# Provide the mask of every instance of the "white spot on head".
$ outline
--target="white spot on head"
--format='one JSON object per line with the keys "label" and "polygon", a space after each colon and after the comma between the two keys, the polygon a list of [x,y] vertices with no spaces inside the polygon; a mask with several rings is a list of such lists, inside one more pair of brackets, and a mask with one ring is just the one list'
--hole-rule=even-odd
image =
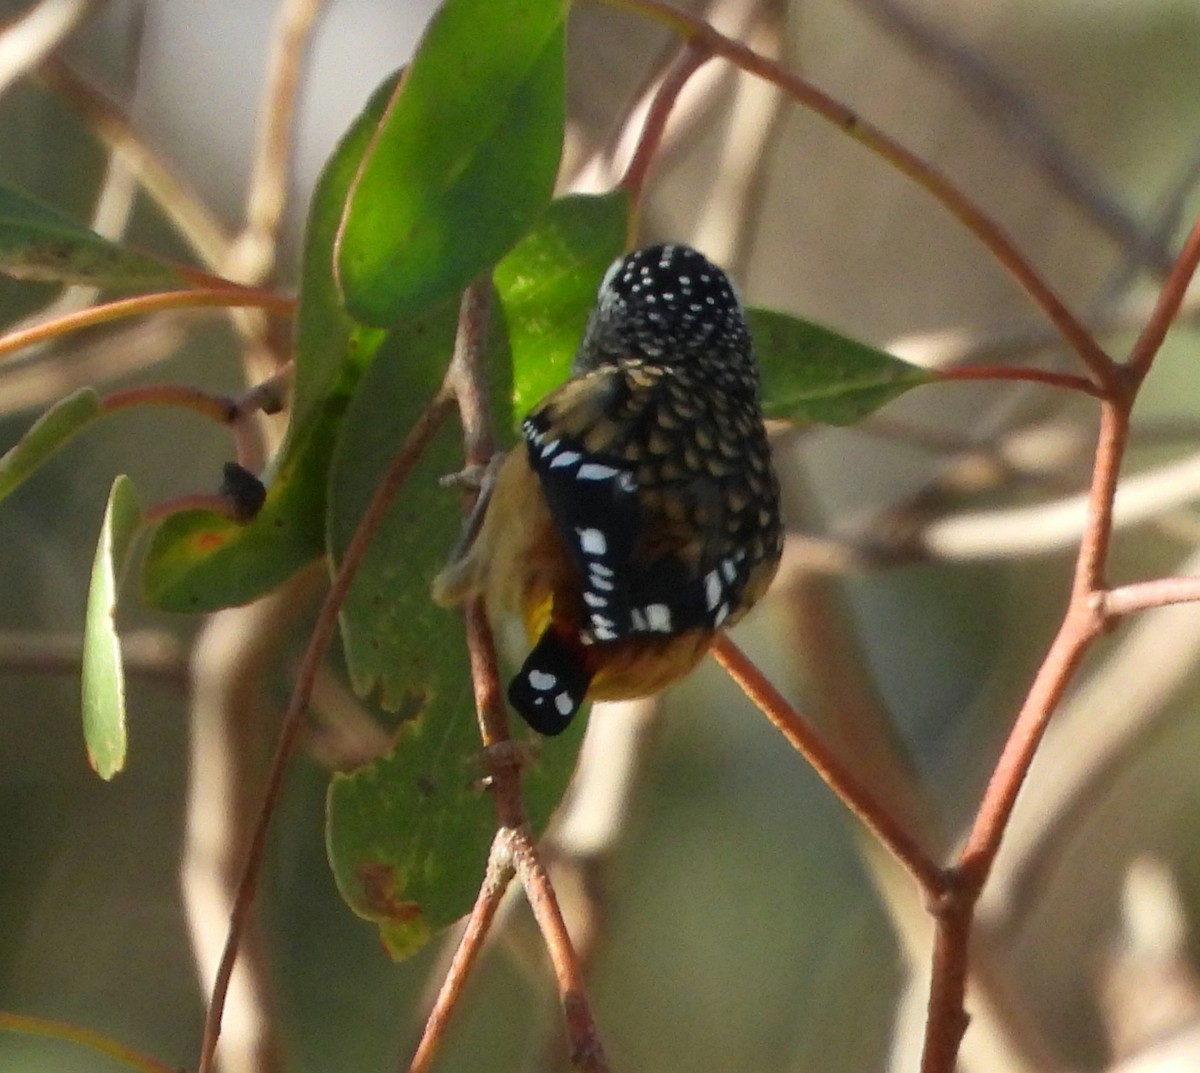
{"label": "white spot on head", "polygon": [[607,541],[605,535],[599,528],[576,529],[580,542],[580,547],[585,555],[594,556],[604,556],[607,552]]}
{"label": "white spot on head", "polygon": [[528,675],[528,682],[531,688],[540,692],[545,692],[554,688],[557,684],[557,677],[553,674],[536,669],[532,669]]}

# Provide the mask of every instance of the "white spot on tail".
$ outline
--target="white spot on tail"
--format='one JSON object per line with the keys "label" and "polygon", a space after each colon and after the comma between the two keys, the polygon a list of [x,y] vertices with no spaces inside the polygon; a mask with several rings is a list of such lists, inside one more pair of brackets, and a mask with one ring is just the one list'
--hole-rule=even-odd
{"label": "white spot on tail", "polygon": [[669,605],[658,603],[645,606],[644,612],[649,630],[656,632],[670,633],[672,629],[672,619]]}

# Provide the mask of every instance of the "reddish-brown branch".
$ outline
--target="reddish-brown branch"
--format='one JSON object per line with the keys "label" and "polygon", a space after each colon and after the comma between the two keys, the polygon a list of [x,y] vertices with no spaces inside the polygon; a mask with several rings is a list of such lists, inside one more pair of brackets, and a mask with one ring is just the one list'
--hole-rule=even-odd
{"label": "reddish-brown branch", "polygon": [[719,635],[712,649],[713,656],[792,745],[808,762],[832,790],[911,874],[931,902],[942,897],[946,882],[945,874],[905,828],[836,757],[831,754],[815,732],[727,635]]}
{"label": "reddish-brown branch", "polygon": [[198,388],[171,384],[155,384],[126,389],[110,393],[101,400],[101,408],[106,413],[148,405],[163,405],[185,408],[221,424],[230,424],[238,415],[238,407],[236,402],[228,396],[211,393]]}
{"label": "reddish-brown branch", "polygon": [[489,931],[515,869],[507,829],[502,828],[494,839],[483,883],[433,1007],[426,1021],[421,1039],[409,1067],[408,1073],[426,1073],[443,1039],[451,1016],[461,1000],[463,990],[482,951]]}
{"label": "reddish-brown branch", "polygon": [[573,1065],[587,1073],[608,1073],[609,1067],[587,999],[582,969],[562,915],[553,887],[527,830],[523,828],[514,834],[513,854],[518,873],[546,946],[555,973]]}
{"label": "reddish-brown branch", "polygon": [[237,886],[227,937],[212,989],[197,1073],[211,1073],[229,982],[257,887],[267,833],[282,789],[285,771],[298,739],[314,681],[337,626],[338,616],[354,577],[366,551],[393,500],[453,406],[453,398],[443,386],[420,417],[391,461],[351,539],[317,617],[297,674],[276,747],[243,870]]}
{"label": "reddish-brown branch", "polygon": [[1040,369],[1015,366],[965,366],[934,370],[933,374],[938,380],[951,381],[1002,380],[1027,382],[1082,392],[1097,398],[1103,398],[1103,390],[1086,377]]}
{"label": "reddish-brown branch", "polygon": [[1128,435],[1129,403],[1104,403],[1084,535],[1079,550],[1072,593],[1064,620],[1031,686],[993,772],[954,871],[955,882],[937,910],[938,923],[922,1073],[951,1073],[966,1022],[965,989],[969,944],[975,904],[991,870],[1020,791],[1049,722],[1091,644],[1106,626],[1095,595],[1101,591],[1112,526],[1112,512],[1118,474]]}
{"label": "reddish-brown branch", "polygon": [[1043,311],[1107,393],[1116,388],[1117,366],[1023,255],[1000,226],[931,165],[835,99],[772,60],[727,37],[700,18],[657,0],[600,0],[607,5],[640,13],[672,29],[690,42],[779,87],[794,100],[831,123],[922,187],[977,237]]}
{"label": "reddish-brown branch", "polygon": [[44,343],[76,331],[132,316],[193,307],[258,307],[280,315],[292,315],[296,301],[273,292],[229,284],[225,286],[154,293],[116,300],[87,308],[32,327],[0,336],[0,358],[30,346]]}
{"label": "reddish-brown branch", "polygon": [[1200,577],[1170,577],[1122,586],[1097,596],[1098,610],[1107,618],[1115,618],[1135,612],[1181,603],[1200,601]]}
{"label": "reddish-brown branch", "polygon": [[[474,599],[465,607],[465,624],[476,707],[489,770],[489,784],[500,825],[496,844],[507,847],[544,939],[555,974],[573,1055],[581,1068],[598,1073],[607,1073],[608,1068],[588,1003],[578,959],[565,926],[556,897],[528,829],[521,791],[522,751],[509,740],[507,719],[493,639],[482,600]],[[467,464],[478,466],[490,461],[494,446],[483,363],[489,289],[487,281],[481,278],[464,295],[455,350],[446,382],[458,400],[463,426]],[[434,1010],[441,1019],[449,1016],[463,989],[456,983],[444,1006]],[[441,1034],[427,1025],[425,1038],[430,1040],[426,1052],[431,1056]],[[468,495],[467,512],[474,508],[474,496]]]}
{"label": "reddish-brown branch", "polygon": [[628,226],[628,237],[630,246],[635,242],[641,199],[648,171],[660,148],[669,118],[681,92],[694,73],[711,58],[712,52],[694,40],[688,40],[665,74],[648,110],[634,151],[620,185],[628,192],[631,208]]}
{"label": "reddish-brown branch", "polygon": [[1126,366],[1138,380],[1145,376],[1179,310],[1200,261],[1200,218],[1190,232],[1182,250],[1160,291],[1155,307],[1130,353]]}

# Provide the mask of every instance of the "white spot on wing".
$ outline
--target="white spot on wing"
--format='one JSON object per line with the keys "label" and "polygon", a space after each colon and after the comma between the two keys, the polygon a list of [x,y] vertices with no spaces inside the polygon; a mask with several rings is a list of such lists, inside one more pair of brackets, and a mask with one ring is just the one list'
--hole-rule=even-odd
{"label": "white spot on wing", "polygon": [[606,480],[618,475],[620,471],[614,467],[598,463],[584,463],[578,470],[577,477],[582,480]]}
{"label": "white spot on wing", "polygon": [[591,528],[577,529],[577,533],[583,553],[590,556],[604,556],[607,552],[607,541],[603,532],[599,528]]}
{"label": "white spot on wing", "polygon": [[528,684],[535,690],[541,692],[545,692],[554,688],[557,684],[557,677],[553,674],[536,669],[532,669],[528,675]]}
{"label": "white spot on wing", "polygon": [[575,701],[568,692],[564,691],[556,695],[554,699],[555,706],[559,713],[564,716],[570,715],[575,707]]}
{"label": "white spot on wing", "polygon": [[714,609],[720,601],[723,589],[718,571],[714,570],[708,573],[705,577],[705,591],[707,607],[710,611]]}
{"label": "white spot on wing", "polygon": [[550,464],[550,468],[559,468],[572,465],[580,460],[582,456],[577,451],[564,450],[562,453],[558,454]]}

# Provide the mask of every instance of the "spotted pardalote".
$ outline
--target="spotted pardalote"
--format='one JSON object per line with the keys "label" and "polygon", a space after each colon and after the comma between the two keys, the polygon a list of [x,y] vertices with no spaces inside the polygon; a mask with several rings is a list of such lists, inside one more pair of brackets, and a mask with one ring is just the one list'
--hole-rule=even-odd
{"label": "spotted pardalote", "polygon": [[511,705],[539,732],[553,736],[565,729],[585,699],[620,699],[652,694],[687,674],[705,654],[717,632],[739,620],[764,593],[777,570],[782,544],[778,482],[772,466],[760,403],[758,370],[742,305],[727,275],[693,248],[670,243],[642,248],[615,262],[604,277],[569,379],[537,404],[523,422],[523,439],[501,464],[477,537],[468,552],[434,581],[434,599],[446,606],[482,594],[502,652],[519,668],[507,689]]}

